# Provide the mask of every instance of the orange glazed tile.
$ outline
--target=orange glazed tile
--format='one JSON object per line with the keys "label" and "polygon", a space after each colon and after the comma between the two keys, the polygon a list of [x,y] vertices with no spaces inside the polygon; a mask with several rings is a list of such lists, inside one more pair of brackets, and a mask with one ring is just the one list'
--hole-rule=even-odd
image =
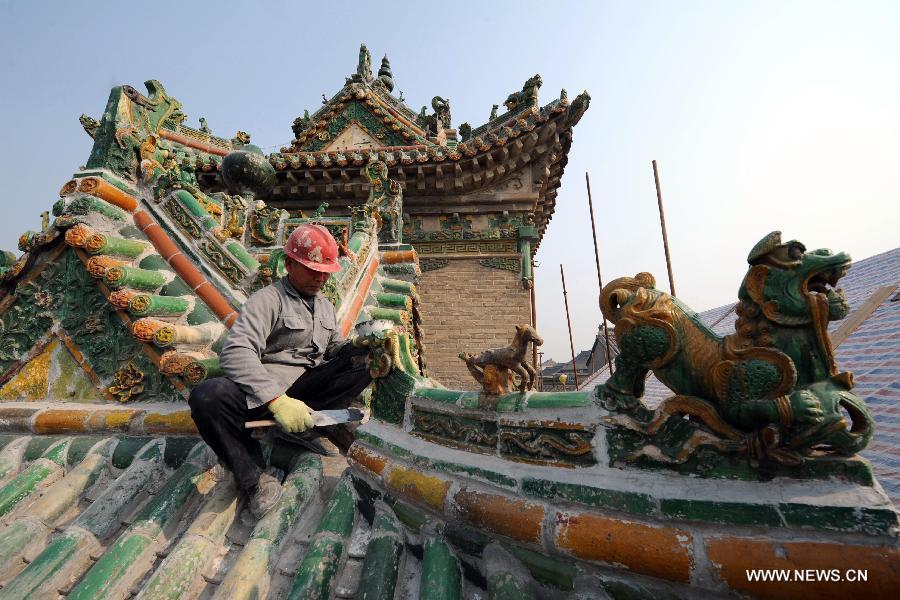
{"label": "orange glazed tile", "polygon": [[87,177],[80,180],[78,186],[78,191],[86,193],[92,194],[112,204],[129,212],[133,212],[137,207],[137,200],[133,197],[101,178],[97,177]]}
{"label": "orange glazed tile", "polygon": [[408,250],[410,251],[386,251],[382,253],[382,259],[385,264],[394,264],[408,262],[416,262],[416,251]]}
{"label": "orange glazed tile", "polygon": [[690,578],[692,536],[686,531],[665,527],[652,526],[641,523],[610,518],[588,513],[576,514],[557,513],[556,546],[582,559],[623,565],[632,571],[673,581],[688,582]]}
{"label": "orange glazed tile", "polygon": [[[868,599],[897,598],[900,585],[900,549],[896,546],[861,546],[845,544],[806,542],[779,542],[734,538],[713,538],[706,541],[707,555],[713,572],[735,590],[750,592],[754,597],[778,599],[804,598],[829,599],[864,598]],[[806,581],[749,582],[747,571],[755,569],[778,569],[790,571],[790,576],[802,575]],[[849,576],[858,579],[857,571],[865,571],[865,581],[848,581]],[[828,577],[829,581],[815,580],[821,577]]]}
{"label": "orange glazed tile", "polygon": [[485,528],[502,535],[527,542],[539,542],[545,510],[543,505],[522,500],[503,495],[484,493],[462,487],[454,496],[456,510],[461,519],[478,528]]}
{"label": "orange glazed tile", "polygon": [[450,482],[437,477],[426,475],[417,471],[393,465],[386,477],[386,485],[406,498],[429,506],[440,511],[449,488]]}
{"label": "orange glazed tile", "polygon": [[143,421],[143,429],[145,434],[171,434],[198,435],[197,429],[191,417],[189,409],[170,413],[150,413],[146,415]]}
{"label": "orange glazed tile", "polygon": [[356,292],[350,307],[342,318],[340,326],[342,335],[347,336],[354,325],[363,305],[375,276],[379,262],[376,258],[371,261],[367,271],[356,287]]}
{"label": "orange glazed tile", "polygon": [[40,434],[82,432],[85,430],[84,422],[89,413],[87,410],[78,410],[48,409],[41,412],[36,416],[33,427],[34,432]]}
{"label": "orange glazed tile", "polygon": [[350,447],[347,457],[351,462],[362,467],[371,473],[376,475],[380,475],[384,469],[387,461],[383,456],[357,443]]}

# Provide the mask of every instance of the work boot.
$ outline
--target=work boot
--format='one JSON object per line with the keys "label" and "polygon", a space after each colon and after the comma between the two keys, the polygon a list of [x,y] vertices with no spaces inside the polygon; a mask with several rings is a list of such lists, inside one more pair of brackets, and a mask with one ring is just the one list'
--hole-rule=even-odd
{"label": "work boot", "polygon": [[256,486],[247,493],[250,498],[249,508],[251,512],[256,519],[261,519],[268,511],[272,509],[279,500],[282,494],[282,486],[278,479],[267,473],[262,473]]}

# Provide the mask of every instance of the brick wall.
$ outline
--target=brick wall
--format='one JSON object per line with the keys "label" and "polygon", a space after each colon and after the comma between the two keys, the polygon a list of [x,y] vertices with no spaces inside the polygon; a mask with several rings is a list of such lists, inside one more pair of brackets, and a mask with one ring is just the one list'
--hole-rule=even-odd
{"label": "brick wall", "polygon": [[531,319],[530,291],[523,289],[519,273],[480,266],[477,259],[450,260],[448,267],[423,273],[420,278],[418,288],[422,303],[422,311],[428,374],[449,388],[474,390],[480,388],[457,355],[464,351],[476,354],[484,350],[508,345],[515,333],[515,324],[529,324]]}

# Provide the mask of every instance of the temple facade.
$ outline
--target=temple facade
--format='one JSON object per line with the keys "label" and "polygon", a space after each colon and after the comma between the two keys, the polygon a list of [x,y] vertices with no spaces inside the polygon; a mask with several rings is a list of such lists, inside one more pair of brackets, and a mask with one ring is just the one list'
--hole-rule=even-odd
{"label": "temple facade", "polygon": [[[299,217],[322,207],[324,215],[345,216],[365,201],[370,189],[364,166],[376,159],[387,164],[387,176],[402,189],[402,232],[391,241],[410,245],[418,254],[418,265],[384,265],[388,273],[417,275],[429,375],[449,385],[466,388],[474,385],[458,353],[508,344],[515,325],[535,323],[532,259],[552,216],[575,125],[589,106],[590,96],[584,92],[570,101],[565,90],[543,107],[539,102],[540,76],[531,77],[500,106],[493,105],[486,123],[475,127],[467,123],[453,125],[450,101],[437,95],[417,113],[395,94],[393,75],[386,55],[375,73],[368,49],[362,45],[356,70],[346,81],[345,85],[312,114],[307,110],[293,122],[293,143],[268,157],[275,170],[275,183],[265,202]],[[197,173],[201,188],[214,192],[226,189],[218,169]]]}

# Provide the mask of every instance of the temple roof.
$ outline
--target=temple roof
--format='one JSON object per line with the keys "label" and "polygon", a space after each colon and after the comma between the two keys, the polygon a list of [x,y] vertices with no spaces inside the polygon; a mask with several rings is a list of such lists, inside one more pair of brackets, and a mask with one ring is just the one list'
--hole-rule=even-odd
{"label": "temple roof", "polygon": [[[322,292],[335,305],[340,331],[346,336],[357,322],[382,318],[412,337],[414,354],[420,348],[419,300],[413,280],[419,272],[417,255],[405,246],[379,247],[376,220],[361,207],[355,216],[328,217],[317,211],[294,217],[253,197],[271,185],[272,167],[241,131],[228,143],[205,132],[187,136],[180,105],[158,82],[149,81],[147,97],[128,85],[113,88],[102,122],[81,121],[95,142],[87,165],[62,187],[59,199],[48,212],[41,231],[26,231],[19,240],[20,256],[4,251],[0,268],[0,400],[62,401],[60,386],[50,386],[50,372],[67,371],[67,381],[93,400],[140,402],[148,400],[184,401],[190,386],[219,373],[217,353],[244,300],[253,292],[284,274],[282,245],[293,230],[303,223],[317,223],[329,228],[341,247],[340,270],[329,278]],[[229,184],[229,193],[206,194],[195,177],[205,170],[220,169]]]}
{"label": "temple roof", "polygon": [[[521,90],[508,94],[503,114],[496,115],[496,104],[488,122],[473,129],[467,122],[453,128],[449,100],[435,95],[431,102],[433,113],[428,115],[425,107],[417,113],[392,92],[393,82],[386,56],[378,76],[373,76],[367,49],[362,45],[356,73],[348,77],[344,86],[311,115],[307,111],[293,122],[294,142],[267,157],[276,171],[276,184],[266,200],[281,208],[312,207],[327,199],[330,212],[345,210],[366,196],[368,187],[362,170],[373,159],[387,163],[390,173],[406,191],[405,206],[412,214],[449,214],[489,208],[534,214],[534,221],[541,237],[550,221],[572,138],[572,130],[589,106],[590,98],[586,91],[570,101],[564,89],[556,99],[541,107],[537,95],[542,82],[539,74],[527,80]],[[203,188],[211,192],[225,189],[215,167],[196,174]],[[506,191],[491,200],[483,192],[497,188]]]}

